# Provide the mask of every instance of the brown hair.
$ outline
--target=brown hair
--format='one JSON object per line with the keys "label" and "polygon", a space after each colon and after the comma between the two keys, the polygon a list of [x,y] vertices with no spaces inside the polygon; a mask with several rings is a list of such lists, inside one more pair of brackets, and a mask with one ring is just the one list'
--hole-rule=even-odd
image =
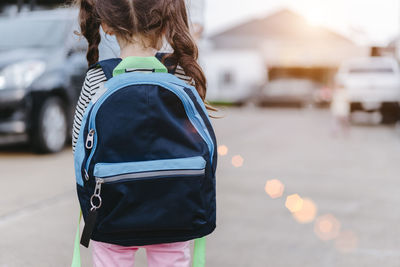
{"label": "brown hair", "polygon": [[[206,94],[206,79],[202,69],[197,62],[198,56],[198,49],[189,31],[189,24],[184,0],[76,0],[80,8],[79,18],[81,30],[81,34],[87,39],[88,43],[87,59],[89,65],[96,63],[99,57],[98,46],[101,40],[100,33],[100,27],[101,23],[106,24],[118,37],[123,39],[128,42],[133,42],[138,39],[147,41],[146,45],[158,49],[164,37],[174,50],[173,53],[164,57],[163,61],[167,60],[174,63],[175,66],[180,65],[187,76],[191,77],[200,96],[204,102]],[[134,40],[133,37],[139,37]]]}

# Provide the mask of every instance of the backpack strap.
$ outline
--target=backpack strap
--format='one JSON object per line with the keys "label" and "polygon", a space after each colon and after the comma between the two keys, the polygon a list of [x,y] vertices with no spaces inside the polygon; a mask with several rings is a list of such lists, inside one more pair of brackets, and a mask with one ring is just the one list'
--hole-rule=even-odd
{"label": "backpack strap", "polygon": [[97,68],[101,68],[103,71],[107,79],[108,80],[112,78],[113,76],[113,72],[114,68],[123,60],[120,58],[113,58],[111,59],[103,60],[90,66],[89,69]]}
{"label": "backpack strap", "polygon": [[171,53],[168,53],[158,52],[155,56],[159,61],[163,63],[168,70],[168,73],[172,74],[176,74],[175,73],[177,66],[177,64],[171,60],[169,59],[164,60],[164,63],[163,61],[164,57],[170,54]]}
{"label": "backpack strap", "polygon": [[194,244],[193,256],[192,267],[203,267],[205,266],[206,256],[205,258],[206,241],[206,237],[203,237],[195,239]]}
{"label": "backpack strap", "polygon": [[80,246],[80,224],[82,217],[82,212],[80,209],[80,212],[78,222],[77,229],[75,237],[73,255],[71,267],[81,267],[81,263]]}

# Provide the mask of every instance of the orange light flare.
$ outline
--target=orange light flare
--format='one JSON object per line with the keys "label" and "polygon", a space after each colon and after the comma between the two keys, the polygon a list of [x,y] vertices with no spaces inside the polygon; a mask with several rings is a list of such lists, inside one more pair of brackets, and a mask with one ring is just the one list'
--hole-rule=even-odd
{"label": "orange light flare", "polygon": [[285,205],[288,210],[293,213],[301,210],[303,206],[303,199],[297,194],[291,194],[293,195],[289,195],[286,199]]}
{"label": "orange light flare", "polygon": [[232,158],[232,165],[237,168],[242,167],[243,165],[244,160],[243,157],[239,156],[241,155],[237,155],[233,157]]}
{"label": "orange light flare", "polygon": [[347,230],[339,233],[339,234],[335,241],[335,246],[337,250],[343,253],[350,253],[356,250],[358,246],[358,239],[354,232]]}
{"label": "orange light flare", "polygon": [[282,196],[284,191],[284,184],[280,181],[276,179],[272,179],[272,180],[267,181],[265,187],[265,192],[273,199],[278,198]]}
{"label": "orange light flare", "polygon": [[314,226],[314,231],[317,236],[322,240],[326,241],[334,239],[339,235],[340,230],[341,226],[339,221],[332,215],[331,214],[327,214],[317,218],[317,219]]}
{"label": "orange light flare", "polygon": [[317,209],[316,205],[312,200],[308,198],[304,198],[303,201],[301,209],[297,211],[293,212],[293,216],[297,222],[301,223],[303,224],[312,222],[315,218],[316,217]]}
{"label": "orange light flare", "polygon": [[228,151],[229,151],[227,146],[223,145],[219,145],[221,146],[218,146],[218,153],[220,156],[224,156],[227,155]]}

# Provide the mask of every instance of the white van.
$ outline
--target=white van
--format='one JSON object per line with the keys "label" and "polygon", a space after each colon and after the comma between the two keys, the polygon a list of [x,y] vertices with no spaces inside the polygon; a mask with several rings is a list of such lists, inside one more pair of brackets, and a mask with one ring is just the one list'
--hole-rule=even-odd
{"label": "white van", "polygon": [[338,86],[346,89],[352,112],[359,110],[372,111],[381,111],[384,121],[393,120],[397,120],[399,113],[400,91],[400,72],[398,64],[394,58],[384,57],[369,57],[367,58],[359,58],[350,60],[343,63],[340,68],[336,80]]}

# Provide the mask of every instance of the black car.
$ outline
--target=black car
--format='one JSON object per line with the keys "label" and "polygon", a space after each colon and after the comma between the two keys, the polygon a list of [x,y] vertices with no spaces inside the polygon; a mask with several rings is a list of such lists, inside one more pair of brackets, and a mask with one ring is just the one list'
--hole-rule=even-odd
{"label": "black car", "polygon": [[78,99],[87,67],[85,60],[85,52],[87,45],[83,39],[78,37],[74,32],[77,28],[77,11],[73,9],[61,9],[49,11],[37,11],[0,19],[0,144],[6,144],[12,142],[28,141],[37,152],[55,152],[60,151],[71,137],[71,128],[73,120],[74,109]]}

